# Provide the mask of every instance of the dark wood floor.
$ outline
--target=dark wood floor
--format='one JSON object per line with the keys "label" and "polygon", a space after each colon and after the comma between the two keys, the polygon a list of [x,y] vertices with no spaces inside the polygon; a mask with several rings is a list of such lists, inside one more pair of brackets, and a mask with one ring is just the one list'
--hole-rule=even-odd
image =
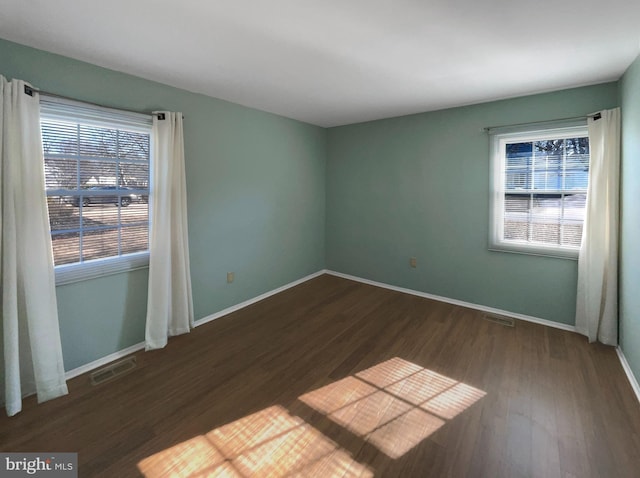
{"label": "dark wood floor", "polygon": [[387,477],[637,477],[640,473],[640,408],[612,347],[589,344],[577,334],[520,321],[512,328],[482,320],[480,312],[411,296],[325,275],[170,340],[165,350],[137,354],[138,367],[132,372],[104,385],[91,386],[87,375],[69,381],[70,395],[38,406],[32,398],[26,400],[24,411],[14,418],[0,417],[0,448],[4,451],[78,451],[80,477],[238,476]]}

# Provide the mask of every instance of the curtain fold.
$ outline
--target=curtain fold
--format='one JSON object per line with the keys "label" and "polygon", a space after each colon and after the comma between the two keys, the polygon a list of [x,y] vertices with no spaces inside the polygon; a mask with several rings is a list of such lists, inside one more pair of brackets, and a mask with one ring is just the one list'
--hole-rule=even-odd
{"label": "curtain fold", "polygon": [[67,393],[57,311],[54,266],[45,189],[43,156],[40,123],[38,93],[27,94],[24,81],[16,80],[8,81],[0,75],[0,173],[1,201],[0,226],[2,269],[2,322],[4,357],[4,386],[6,411],[10,417],[21,411],[23,396],[36,392],[39,403]]}
{"label": "curtain fold", "polygon": [[146,350],[161,348],[167,344],[168,337],[189,332],[194,323],[191,282],[189,260],[185,168],[182,113],[164,112],[156,112],[153,122],[153,144],[151,170],[151,219],[149,280],[145,343]]}
{"label": "curtain fold", "polygon": [[588,122],[591,164],[586,207],[586,215],[578,264],[578,281],[576,311],[576,328],[578,332],[588,337],[590,342],[599,341],[608,345],[618,345],[618,308],[617,297],[618,251],[619,194],[620,142],[620,108],[600,112],[601,119],[589,118]]}

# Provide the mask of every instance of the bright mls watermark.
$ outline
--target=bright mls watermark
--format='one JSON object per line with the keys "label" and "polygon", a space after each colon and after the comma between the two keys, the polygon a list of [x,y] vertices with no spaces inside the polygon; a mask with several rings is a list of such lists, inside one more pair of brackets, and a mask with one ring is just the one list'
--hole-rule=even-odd
{"label": "bright mls watermark", "polygon": [[78,462],[77,453],[0,453],[0,478],[40,477],[61,478],[78,478],[77,464]]}

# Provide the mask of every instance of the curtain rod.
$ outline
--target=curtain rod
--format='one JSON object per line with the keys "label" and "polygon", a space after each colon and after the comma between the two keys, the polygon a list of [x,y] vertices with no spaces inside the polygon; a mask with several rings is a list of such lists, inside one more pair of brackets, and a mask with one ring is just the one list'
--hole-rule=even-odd
{"label": "curtain rod", "polygon": [[485,127],[483,128],[486,133],[493,129],[508,127],[528,126],[532,125],[545,124],[556,122],[577,120],[581,120],[591,118],[598,120],[602,117],[600,112],[592,114],[583,116],[571,117],[559,118],[551,120],[522,123],[504,125],[500,125]]}
{"label": "curtain rod", "polygon": [[[43,95],[67,100],[76,101],[99,107],[119,110],[131,113],[147,115],[152,116],[158,116],[160,119],[164,119],[164,113],[155,113],[146,111],[142,111],[129,109],[102,105],[97,103],[88,101],[80,100],[66,96],[54,93],[52,93],[25,85],[25,93],[32,97],[34,92]],[[182,117],[184,120],[184,115]]]}

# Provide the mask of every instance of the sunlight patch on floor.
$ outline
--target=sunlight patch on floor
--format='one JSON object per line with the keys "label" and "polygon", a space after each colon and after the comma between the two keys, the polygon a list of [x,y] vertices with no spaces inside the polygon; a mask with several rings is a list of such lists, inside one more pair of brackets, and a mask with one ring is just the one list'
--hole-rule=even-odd
{"label": "sunlight patch on floor", "polygon": [[360,400],[378,391],[378,388],[368,384],[354,377],[350,376],[341,380],[334,382],[327,386],[302,396],[300,399],[313,408],[325,414],[331,413],[343,407]]}
{"label": "sunlight patch on floor", "polygon": [[[247,477],[320,476],[329,478],[346,477],[373,477],[372,470],[354,460],[349,453],[299,417],[290,415],[282,406],[273,406],[220,427],[155,454],[138,462],[138,469],[146,478]],[[391,458],[398,459],[487,394],[483,391],[397,357],[298,397],[301,401],[374,446]]]}
{"label": "sunlight patch on floor", "polygon": [[203,436],[199,436],[181,443],[171,448],[162,451],[140,462],[138,467],[145,477],[162,477],[166,476],[187,477],[194,476],[206,470],[221,464],[224,462],[225,458],[218,450],[211,446],[211,443]]}
{"label": "sunlight patch on floor", "polygon": [[390,458],[399,458],[459,414],[486,395],[483,391],[396,357],[387,361],[299,397],[301,401],[375,446]]}
{"label": "sunlight patch on floor", "polygon": [[403,359],[396,357],[378,364],[373,367],[357,373],[355,376],[380,388],[384,388],[399,381],[424,370],[424,368]]}
{"label": "sunlight patch on floor", "polygon": [[444,421],[430,414],[414,408],[408,412],[393,420],[377,428],[373,431],[365,436],[365,440],[371,443],[388,456],[395,459],[402,456],[445,424]]}
{"label": "sunlight patch on floor", "polygon": [[174,478],[217,477],[277,477],[290,476],[357,477],[368,478],[373,477],[372,470],[353,460],[347,452],[300,418],[292,416],[282,407],[274,406],[243,418],[162,451],[139,462],[138,469],[147,478],[170,477]]}

